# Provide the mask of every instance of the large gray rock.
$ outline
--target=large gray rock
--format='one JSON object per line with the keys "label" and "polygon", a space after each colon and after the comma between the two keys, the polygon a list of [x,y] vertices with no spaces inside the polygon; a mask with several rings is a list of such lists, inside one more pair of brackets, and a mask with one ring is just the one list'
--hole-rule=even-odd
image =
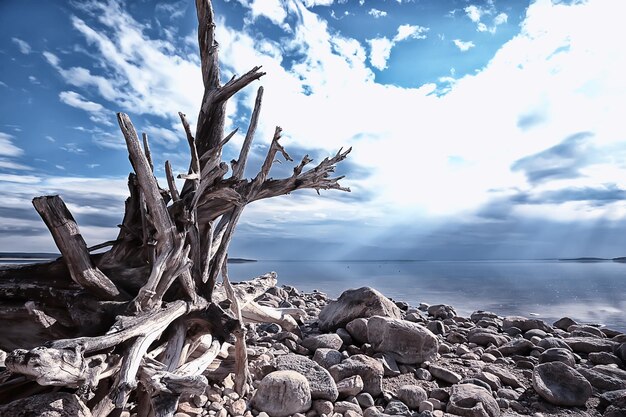
{"label": "large gray rock", "polygon": [[496,401],[487,390],[476,385],[470,384],[459,384],[451,387],[451,393],[446,412],[464,417],[496,417],[500,416],[500,409]]}
{"label": "large gray rock", "polygon": [[368,321],[368,339],[373,349],[379,352],[388,352],[398,363],[409,364],[416,364],[436,359],[438,351],[439,343],[437,338],[434,334],[424,327],[418,324],[404,320],[392,319],[380,316],[373,316]]}
{"label": "large gray rock", "polygon": [[518,328],[524,332],[533,329],[539,329],[544,331],[548,333],[553,333],[553,328],[542,320],[536,319],[532,319],[520,316],[508,316],[503,319],[503,329],[514,327]]}
{"label": "large gray rock", "polygon": [[311,394],[309,384],[306,378],[298,372],[292,371],[275,371],[264,377],[259,386],[252,400],[253,407],[260,411],[266,412],[270,417],[285,417],[297,413],[302,413],[308,411],[311,406]]}
{"label": "large gray rock", "polygon": [[323,331],[331,331],[344,326],[351,321],[357,318],[368,318],[376,315],[394,318],[401,318],[401,310],[390,300],[373,288],[367,287],[362,287],[358,289],[352,289],[344,291],[336,301],[329,302],[322,310],[319,315],[319,328]]}
{"label": "large gray rock", "polygon": [[599,391],[603,392],[626,389],[626,371],[620,369],[615,367],[604,365],[599,365],[589,369],[580,367],[578,370],[591,384],[595,388]]}
{"label": "large gray rock", "polygon": [[74,394],[62,392],[56,392],[36,395],[14,401],[5,405],[0,405],[0,416],[5,417],[83,417],[91,417],[92,415],[90,411],[82,401]]}
{"label": "large gray rock", "polygon": [[345,360],[341,364],[330,367],[329,371],[334,380],[337,382],[354,375],[360,375],[364,383],[364,391],[375,397],[381,394],[382,390],[382,382],[384,371],[382,364],[378,360],[362,354],[356,354]]}
{"label": "large gray rock", "polygon": [[575,357],[569,350],[562,348],[550,348],[542,353],[539,357],[539,363],[556,362],[561,362],[571,367],[575,367],[576,361]]}
{"label": "large gray rock", "polygon": [[603,352],[613,352],[613,350],[616,345],[616,343],[610,340],[593,337],[572,337],[564,339],[564,340],[574,352],[580,353]]}
{"label": "large gray rock", "polygon": [[549,362],[535,366],[532,379],[533,387],[538,394],[547,401],[553,404],[563,406],[584,406],[586,402],[592,394],[592,387],[585,377],[575,370],[562,362]]}
{"label": "large gray rock", "polygon": [[288,370],[297,372],[304,376],[308,381],[312,399],[322,399],[331,401],[335,401],[338,397],[338,392],[336,384],[328,371],[312,360],[304,356],[293,354],[289,354],[281,356],[276,359],[276,369],[280,371]]}

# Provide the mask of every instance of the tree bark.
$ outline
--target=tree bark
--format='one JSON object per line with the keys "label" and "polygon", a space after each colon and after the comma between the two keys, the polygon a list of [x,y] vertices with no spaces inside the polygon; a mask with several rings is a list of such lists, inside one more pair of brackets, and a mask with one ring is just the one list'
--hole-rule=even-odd
{"label": "tree bark", "polygon": [[[230,97],[264,75],[258,66],[221,86],[213,10],[210,0],[196,0],[199,42],[204,90],[194,138],[185,114],[179,114],[191,156],[188,172],[178,176],[186,181],[179,192],[170,163],[166,162],[167,189],[162,189],[154,175],[153,157],[146,134],[140,139],[128,115],[119,112],[117,116],[134,172],[130,174],[124,215],[117,238],[88,249],[71,214],[59,196],[36,197],[32,202],[49,229],[63,257],[49,263],[0,269],[0,318],[3,328],[0,349],[9,351],[5,364],[10,373],[0,374],[0,404],[60,385],[89,403],[93,416],[117,415],[138,403],[140,416],[173,416],[181,396],[202,393],[209,383],[233,372],[236,391],[242,395],[249,389],[244,322],[277,322],[287,330],[298,331],[299,309],[275,309],[257,304],[254,300],[276,284],[276,274],[268,274],[243,283],[230,283],[226,266],[230,244],[244,208],[253,201],[284,195],[300,189],[334,189],[347,191],[331,173],[351,150],[342,151],[305,171],[311,159],[305,155],[288,178],[274,179],[268,177],[278,153],[287,161],[293,161],[280,142],[281,128],[277,126],[262,167],[253,179],[243,178],[261,110],[263,88],[259,87],[248,128],[238,159],[231,162],[232,173],[228,177],[229,165],[222,160],[222,149],[237,131],[224,135],[224,106]],[[230,352],[230,361],[218,358],[219,352]],[[95,255],[90,251],[107,248],[106,252]],[[235,336],[234,348],[225,342]]]}

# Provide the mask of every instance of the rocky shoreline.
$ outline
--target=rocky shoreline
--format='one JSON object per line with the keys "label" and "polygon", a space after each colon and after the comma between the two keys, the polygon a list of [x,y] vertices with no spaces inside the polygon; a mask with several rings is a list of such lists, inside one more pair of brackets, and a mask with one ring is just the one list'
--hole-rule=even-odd
{"label": "rocky shoreline", "polygon": [[[410,416],[414,417],[579,416],[626,417],[626,334],[592,325],[579,324],[566,317],[552,324],[533,318],[517,317],[501,317],[489,312],[477,311],[467,318],[458,316],[453,307],[445,305],[429,305],[412,306],[400,301],[392,301],[374,289],[366,287],[345,291],[336,301],[321,292],[303,293],[292,287],[272,288],[256,299],[259,304],[274,307],[290,308],[297,312],[298,327],[287,329],[275,323],[247,325],[248,360],[253,389],[241,398],[235,391],[232,374],[216,380],[204,394],[187,398],[180,403],[176,417],[212,416],[279,417],[360,417]],[[0,414],[20,408],[18,403],[0,406]],[[128,417],[142,414],[131,409]]]}

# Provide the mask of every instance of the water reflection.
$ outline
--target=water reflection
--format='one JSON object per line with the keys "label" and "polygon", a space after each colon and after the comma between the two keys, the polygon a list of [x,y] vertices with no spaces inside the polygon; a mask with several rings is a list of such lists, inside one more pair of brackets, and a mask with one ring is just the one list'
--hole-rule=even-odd
{"label": "water reflection", "polygon": [[589,263],[547,261],[401,262],[304,262],[262,261],[253,263],[231,265],[229,269],[233,280],[242,280],[274,270],[278,273],[279,283],[293,285],[305,291],[317,289],[336,297],[345,289],[367,285],[375,287],[389,297],[416,305],[421,302],[451,304],[462,315],[468,315],[478,309],[488,310],[504,315],[536,316],[551,322],[565,315],[584,322],[601,323],[621,331],[626,331],[626,265],[612,262]]}

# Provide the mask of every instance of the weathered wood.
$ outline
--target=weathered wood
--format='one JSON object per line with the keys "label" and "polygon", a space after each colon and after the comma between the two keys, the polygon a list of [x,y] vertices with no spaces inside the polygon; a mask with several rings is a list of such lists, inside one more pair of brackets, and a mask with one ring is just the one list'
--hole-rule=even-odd
{"label": "weathered wood", "polygon": [[[252,180],[243,178],[261,111],[263,88],[259,87],[247,131],[237,160],[231,161],[232,173],[228,175],[229,165],[222,160],[222,151],[237,129],[224,136],[225,106],[229,98],[264,75],[259,66],[221,85],[213,10],[210,0],[196,0],[202,76],[205,87],[194,135],[184,113],[179,113],[191,157],[188,172],[177,176],[186,180],[179,192],[169,160],[164,166],[169,191],[162,189],[154,175],[153,159],[146,133],[141,142],[128,115],[119,112],[117,116],[134,172],[128,176],[129,195],[117,239],[87,248],[69,211],[59,197],[39,197],[33,203],[50,229],[63,257],[48,264],[0,270],[0,317],[6,338],[0,338],[0,349],[13,350],[6,359],[10,377],[0,377],[0,403],[19,391],[21,396],[60,386],[77,393],[88,405],[94,417],[118,416],[129,411],[140,417],[173,416],[182,396],[204,393],[208,380],[217,381],[234,372],[236,391],[244,396],[249,388],[248,355],[256,352],[246,347],[244,322],[277,322],[287,330],[299,333],[298,322],[305,315],[301,309],[275,309],[257,304],[254,300],[277,282],[274,272],[242,283],[230,283],[226,266],[230,244],[245,206],[257,200],[286,194],[299,189],[336,189],[348,191],[332,175],[336,166],[350,151],[342,151],[305,171],[312,160],[305,155],[288,178],[274,180],[268,176],[279,152],[288,162],[293,160],[279,142],[281,129],[277,127],[259,172]],[[94,248],[107,249],[103,254],[89,254]],[[221,272],[223,284],[215,283]],[[235,337],[235,346],[225,343]]]}
{"label": "weathered wood", "polygon": [[91,260],[84,240],[73,217],[62,200],[59,196],[44,196],[33,199],[33,205],[44,221],[51,233],[68,267],[72,279],[78,284],[102,299],[117,300],[125,299],[125,296],[105,274],[94,266]]}

